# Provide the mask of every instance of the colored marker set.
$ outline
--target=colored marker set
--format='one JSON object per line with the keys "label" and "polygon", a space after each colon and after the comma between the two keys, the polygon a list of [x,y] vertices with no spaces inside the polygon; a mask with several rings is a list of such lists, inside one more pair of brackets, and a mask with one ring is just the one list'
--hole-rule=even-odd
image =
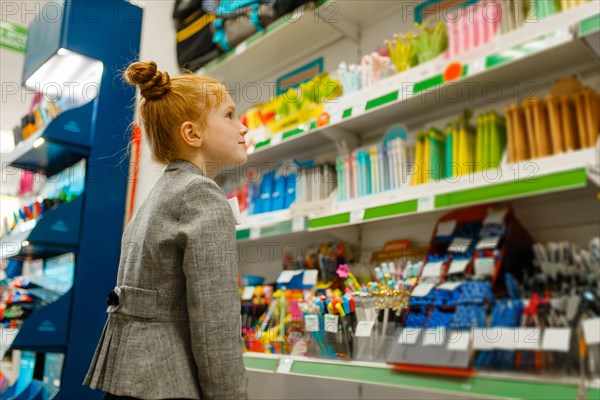
{"label": "colored marker set", "polygon": [[39,129],[47,125],[61,113],[61,108],[58,102],[42,101],[41,98],[39,102],[32,106],[30,113],[21,119],[21,125],[17,126],[13,129],[15,144],[16,144],[32,135]]}
{"label": "colored marker set", "polygon": [[285,168],[281,166],[274,170],[264,174],[259,182],[250,182],[248,189],[248,196],[247,207],[248,215],[251,215],[287,209],[296,199],[296,185],[297,177],[295,168]]}
{"label": "colored marker set", "polygon": [[408,168],[409,164],[408,149],[406,142],[406,129],[402,126],[397,126],[392,128],[380,144],[356,150],[349,154],[337,157],[336,164],[338,187],[338,200],[341,201],[403,187],[408,183]]}

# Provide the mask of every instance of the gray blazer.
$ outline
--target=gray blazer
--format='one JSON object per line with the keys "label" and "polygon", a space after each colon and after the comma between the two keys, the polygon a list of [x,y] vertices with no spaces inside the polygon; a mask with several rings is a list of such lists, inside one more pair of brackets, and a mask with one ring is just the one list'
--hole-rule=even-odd
{"label": "gray blazer", "polygon": [[199,399],[246,399],[247,378],[242,355],[240,301],[237,286],[238,266],[234,216],[223,192],[215,182],[205,177],[196,166],[186,161],[176,160],[169,165],[125,229],[123,236],[116,292],[119,304],[108,307],[108,318],[85,380],[83,384],[117,395],[148,399],[180,398]]}

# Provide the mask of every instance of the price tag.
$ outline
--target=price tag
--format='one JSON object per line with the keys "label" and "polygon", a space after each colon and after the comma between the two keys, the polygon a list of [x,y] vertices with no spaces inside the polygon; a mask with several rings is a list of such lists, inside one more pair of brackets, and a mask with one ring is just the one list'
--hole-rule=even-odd
{"label": "price tag", "polygon": [[291,372],[291,369],[293,365],[293,359],[285,356],[280,359],[276,372],[278,373],[282,373],[286,374]]}
{"label": "price tag", "polygon": [[583,325],[584,335],[587,345],[592,345],[600,343],[600,318],[591,318],[583,321]]}
{"label": "price tag", "polygon": [[374,325],[374,321],[362,321],[357,324],[356,329],[355,337],[370,337],[372,333],[372,330]]}
{"label": "price tag", "polygon": [[468,238],[464,238],[458,237],[453,240],[448,249],[449,252],[458,253],[462,254],[466,252],[469,248],[473,240]]}
{"label": "price tag", "polygon": [[448,336],[448,340],[447,349],[454,351],[466,351],[469,349],[471,341],[470,338],[470,331],[466,330],[459,331],[451,331]]}
{"label": "price tag", "polygon": [[473,332],[474,336],[473,344],[473,348],[479,350],[493,350],[498,339],[494,335],[497,333],[491,328],[486,328],[482,329],[477,327]]}
{"label": "price tag", "polygon": [[335,314],[325,314],[325,319],[324,323],[325,331],[328,332],[333,333],[337,333],[338,331],[338,320],[339,316]]}
{"label": "price tag", "polygon": [[255,289],[255,287],[253,286],[246,286],[243,290],[241,297],[242,300],[249,300],[253,297]]}
{"label": "price tag", "polygon": [[571,328],[546,328],[543,333],[542,348],[544,350],[554,351],[561,352],[569,352],[571,332]]}
{"label": "price tag", "polygon": [[252,240],[260,238],[260,231],[261,233],[260,227],[251,227],[250,230],[250,239],[252,239]]}
{"label": "price tag", "polygon": [[432,196],[426,196],[428,197],[419,198],[418,201],[418,212],[421,212],[430,211],[434,209],[434,197]]}
{"label": "price tag", "polygon": [[364,218],[365,210],[363,209],[359,209],[361,210],[355,210],[351,211],[350,216],[350,223],[358,223],[362,222]]}
{"label": "price tag", "polygon": [[400,336],[398,342],[400,344],[415,344],[418,340],[421,329],[419,328],[405,328],[401,331]]}
{"label": "price tag", "polygon": [[438,289],[446,290],[451,291],[455,290],[458,286],[462,285],[464,282],[460,281],[462,282],[446,282],[438,286]]}
{"label": "price tag", "polygon": [[426,346],[436,345],[440,345],[444,344],[445,340],[445,327],[438,327],[434,329],[426,329],[424,334],[423,345]]}
{"label": "price tag", "polygon": [[498,236],[496,237],[489,237],[481,239],[478,243],[476,247],[477,250],[489,249],[493,250],[496,249],[501,238],[502,237]]}
{"label": "price tag", "polygon": [[319,332],[319,321],[317,315],[307,315],[304,317],[305,325],[305,331],[308,332]]}
{"label": "price tag", "polygon": [[281,143],[283,134],[281,132],[271,136],[270,145],[271,146],[275,146]]}
{"label": "price tag", "polygon": [[486,217],[483,222],[484,226],[486,224],[503,224],[504,222],[505,217],[508,211],[508,209],[504,208],[503,209],[499,209],[491,211],[489,211]]}
{"label": "price tag", "polygon": [[453,233],[456,226],[456,222],[457,221],[453,220],[451,221],[443,222],[439,224],[438,224],[436,236],[448,236],[452,234]]}
{"label": "price tag", "polygon": [[427,277],[437,277],[441,276],[442,272],[442,268],[444,261],[439,261],[441,262],[437,262],[427,263],[425,266],[421,275],[422,278]]}
{"label": "price tag", "polygon": [[514,328],[498,327],[500,328],[495,328],[498,339],[497,343],[495,345],[495,349],[506,350],[514,350],[516,346],[516,341],[515,339],[516,335],[516,331]]}
{"label": "price tag", "polygon": [[343,113],[341,112],[337,112],[335,113],[330,115],[330,118],[329,125],[336,124],[342,121],[343,115]]}
{"label": "price tag", "polygon": [[488,277],[493,275],[495,264],[495,260],[491,258],[479,258],[475,260],[474,268],[475,266],[475,276],[479,278],[480,277]]}
{"label": "price tag", "polygon": [[305,225],[306,220],[304,216],[299,216],[301,217],[297,217],[293,218],[292,223],[292,231],[295,232],[300,232],[305,230],[306,228],[306,223]]}
{"label": "price tag", "polygon": [[430,283],[421,283],[416,286],[413,290],[411,294],[411,296],[416,297],[423,297],[427,295],[435,286],[434,284]]}
{"label": "price tag", "polygon": [[281,271],[276,282],[281,284],[285,283],[289,283],[294,277],[303,273],[303,270],[283,270],[285,271]]}
{"label": "price tag", "polygon": [[475,61],[470,64],[468,70],[468,76],[473,76],[471,75],[477,74],[485,70],[485,59],[482,58]]}
{"label": "price tag", "polygon": [[365,113],[366,103],[367,102],[360,102],[352,108],[352,115],[353,117],[361,115]]}
{"label": "price tag", "polygon": [[469,262],[468,258],[467,260],[456,260],[451,262],[448,273],[449,275],[456,274],[464,273],[465,272]]}
{"label": "price tag", "polygon": [[235,54],[237,55],[242,54],[246,50],[248,46],[247,42],[243,42],[236,46],[235,50]]}
{"label": "price tag", "polygon": [[539,327],[522,327],[517,329],[516,334],[515,349],[520,350],[538,350],[540,346],[541,331]]}
{"label": "price tag", "polygon": [[315,286],[317,283],[318,274],[318,270],[304,270],[302,284],[304,286]]}

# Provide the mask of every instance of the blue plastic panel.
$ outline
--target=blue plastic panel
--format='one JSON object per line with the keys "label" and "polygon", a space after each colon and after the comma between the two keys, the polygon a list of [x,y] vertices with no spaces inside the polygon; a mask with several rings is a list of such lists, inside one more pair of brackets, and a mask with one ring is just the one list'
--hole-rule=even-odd
{"label": "blue plastic panel", "polygon": [[60,352],[64,351],[67,344],[68,331],[69,327],[69,313],[72,294],[72,289],[55,302],[39,309],[26,319],[20,329],[12,345],[12,349],[23,349],[41,351],[51,351]]}

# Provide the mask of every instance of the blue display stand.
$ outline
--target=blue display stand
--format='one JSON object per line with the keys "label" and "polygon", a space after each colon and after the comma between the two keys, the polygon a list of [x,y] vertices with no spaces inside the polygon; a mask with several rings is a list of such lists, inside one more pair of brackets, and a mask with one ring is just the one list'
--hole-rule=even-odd
{"label": "blue display stand", "polygon": [[[123,81],[119,75],[130,62],[138,59],[142,14],[142,9],[123,0],[67,0],[44,4],[37,20],[29,28],[23,82],[27,82],[37,71],[57,54],[72,52],[100,61],[103,67],[98,94],[95,99],[61,114],[28,141],[44,138],[43,145],[27,143],[17,148],[13,157],[9,159],[12,165],[50,175],[65,169],[83,158],[87,159],[85,191],[74,203],[58,206],[71,210],[65,218],[81,217],[75,233],[76,243],[72,243],[69,236],[68,245],[75,245],[76,263],[72,289],[54,303],[38,310],[23,324],[14,344],[15,348],[40,352],[59,352],[65,355],[60,389],[55,398],[72,400],[98,399],[103,395],[82,385],[106,318],[106,295],[114,286],[117,274],[128,182],[129,164],[128,149],[130,134],[129,124],[133,120],[135,89]],[[61,239],[61,243],[53,243],[55,237],[37,228],[28,241],[33,245],[64,245],[65,240]],[[18,398],[47,398],[40,382],[33,380],[28,391],[23,391]],[[48,18],[49,11],[61,10],[60,18]],[[60,208],[52,212],[58,216],[62,212]]]}

